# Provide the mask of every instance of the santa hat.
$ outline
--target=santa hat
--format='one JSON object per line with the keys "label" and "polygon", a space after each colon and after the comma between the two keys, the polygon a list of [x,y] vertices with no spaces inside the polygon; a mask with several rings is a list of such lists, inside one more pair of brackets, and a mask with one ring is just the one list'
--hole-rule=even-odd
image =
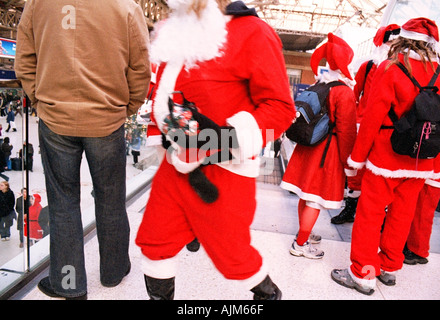
{"label": "santa hat", "polygon": [[390,24],[390,25],[383,27],[379,28],[379,29],[376,34],[373,41],[375,46],[378,47],[382,46],[385,43],[398,37],[398,36],[400,32],[400,26],[396,24]]}
{"label": "santa hat", "polygon": [[33,196],[36,202],[40,203],[41,201],[41,196],[38,194],[33,194]]}
{"label": "santa hat", "polygon": [[311,67],[316,76],[318,74],[317,72],[320,61],[324,58],[326,59],[329,65],[330,69],[335,71],[338,70],[344,75],[351,80],[353,80],[351,75],[348,69],[348,66],[351,62],[354,56],[354,53],[351,47],[342,39],[338,37],[331,33],[328,33],[328,42],[316,49],[312,55],[311,60]]}
{"label": "santa hat", "polygon": [[435,52],[440,53],[439,34],[437,25],[434,21],[426,18],[421,17],[419,18],[411,19],[404,24],[401,29],[400,36],[404,38],[409,39],[427,42],[432,47]]}

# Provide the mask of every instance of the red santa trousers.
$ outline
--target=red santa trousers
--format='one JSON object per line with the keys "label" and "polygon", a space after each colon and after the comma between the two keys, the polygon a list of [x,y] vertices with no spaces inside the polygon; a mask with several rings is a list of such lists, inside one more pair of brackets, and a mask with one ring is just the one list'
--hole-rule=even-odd
{"label": "red santa trousers", "polygon": [[251,246],[250,226],[253,220],[256,207],[256,182],[255,178],[244,177],[228,171],[216,165],[204,166],[202,170],[212,183],[218,188],[219,196],[215,202],[210,204],[204,203],[191,187],[188,181],[188,175],[180,173],[164,159],[153,181],[150,197],[145,210],[144,216],[137,235],[136,244],[140,246],[142,253],[150,260],[157,261],[174,258],[183,247],[197,237],[216,267],[227,279],[240,280],[245,280],[257,274],[262,266],[262,258],[256,249]]}
{"label": "red santa trousers", "polygon": [[347,186],[349,189],[350,190],[356,191],[360,191],[361,189],[362,180],[364,173],[366,169],[364,168],[357,170],[357,174],[354,176],[347,176]]}
{"label": "red santa trousers", "polygon": [[[356,277],[371,279],[380,274],[380,270],[389,271],[395,271],[401,269],[404,259],[403,250],[411,225],[414,216],[418,195],[424,184],[424,179],[392,178],[387,178],[373,174],[370,170],[366,170],[362,182],[361,195],[359,199],[355,220],[352,231],[351,254],[351,270]],[[384,211],[388,205],[388,211]]]}
{"label": "red santa trousers", "polygon": [[407,241],[407,246],[409,250],[422,257],[427,258],[429,255],[430,241],[435,211],[440,199],[440,188],[425,184],[419,195],[416,210]]}

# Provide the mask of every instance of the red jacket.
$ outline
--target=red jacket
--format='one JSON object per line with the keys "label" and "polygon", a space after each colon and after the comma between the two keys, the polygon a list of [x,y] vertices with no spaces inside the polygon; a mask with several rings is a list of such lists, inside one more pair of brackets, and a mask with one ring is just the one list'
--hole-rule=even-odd
{"label": "red jacket", "polygon": [[[384,61],[375,73],[367,106],[368,111],[363,116],[356,142],[348,163],[355,168],[362,168],[364,165],[374,173],[382,176],[394,178],[406,177],[411,178],[440,179],[440,157],[438,156],[434,159],[418,159],[418,163],[412,157],[396,154],[392,149],[390,140],[392,129],[381,129],[381,126],[392,126],[392,122],[387,114],[392,106],[399,118],[410,109],[419,91],[405,74],[396,65],[392,65],[387,69],[389,61]],[[424,65],[421,61],[410,58],[413,75],[422,86],[426,86],[432,77],[434,72],[428,64],[427,72]],[[436,86],[440,88],[440,78],[436,81]],[[403,63],[403,55],[398,56]],[[434,67],[437,68],[438,63],[434,62]]]}
{"label": "red jacket", "polygon": [[[43,236],[43,232],[41,227],[38,222],[38,220],[42,207],[40,203],[41,201],[41,197],[37,194],[33,196],[35,200],[33,205],[29,207],[29,223],[30,221],[29,230],[29,234],[30,232],[29,238],[34,239],[41,239]],[[24,234],[27,238],[28,235],[27,232],[27,224],[28,220],[26,217],[25,221],[24,230]]]}

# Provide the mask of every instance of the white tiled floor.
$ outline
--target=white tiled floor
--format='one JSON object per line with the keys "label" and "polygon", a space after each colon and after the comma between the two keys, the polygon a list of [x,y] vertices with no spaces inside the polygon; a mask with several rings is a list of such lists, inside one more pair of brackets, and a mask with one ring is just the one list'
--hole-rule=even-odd
{"label": "white tiled floor", "polygon": [[[340,239],[338,232],[330,222],[330,215],[321,214],[314,231],[322,235],[324,241],[318,246],[325,251],[325,257],[318,261],[295,257],[288,253],[293,234],[297,228],[296,205],[297,198],[291,194],[287,195],[275,186],[263,185],[258,183],[258,207],[252,230],[253,244],[260,251],[268,266],[271,277],[281,289],[285,300],[421,300],[440,300],[440,254],[431,253],[428,265],[405,266],[397,274],[397,286],[388,287],[378,283],[376,291],[372,296],[366,296],[336,284],[330,277],[331,270],[335,268],[345,268],[349,265],[350,243]],[[176,280],[175,300],[252,300],[252,294],[242,289],[237,283],[225,279],[218,272],[202,248],[196,254],[183,249],[180,255],[180,268]],[[128,208],[133,240],[131,248],[132,270],[119,286],[111,289],[101,286],[99,282],[98,263],[97,254],[98,250],[96,236],[86,244],[86,257],[89,289],[88,296],[89,300],[140,300],[148,298],[145,289],[139,259],[140,253],[134,242],[138,226],[142,217],[143,208],[148,198],[148,191]],[[35,288],[31,288],[30,292],[21,298],[25,300],[50,299]]]}

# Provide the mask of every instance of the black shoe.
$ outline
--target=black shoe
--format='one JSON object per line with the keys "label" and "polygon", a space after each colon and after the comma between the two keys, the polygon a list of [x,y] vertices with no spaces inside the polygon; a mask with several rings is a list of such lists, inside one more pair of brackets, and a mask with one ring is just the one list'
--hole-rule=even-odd
{"label": "black shoe", "polygon": [[174,300],[175,284],[175,278],[163,279],[158,279],[154,278],[144,275],[144,279],[146,287],[150,300]]}
{"label": "black shoe", "polygon": [[187,250],[189,250],[191,252],[197,252],[199,250],[200,246],[200,244],[197,238],[194,239],[194,240],[186,245]]}
{"label": "black shoe", "polygon": [[50,283],[49,277],[44,277],[38,284],[38,286],[39,290],[45,294],[50,297],[57,298],[64,298],[67,300],[87,300],[87,293],[80,296],[74,297],[68,297],[62,296],[54,292],[54,291]]}
{"label": "black shoe", "polygon": [[273,283],[269,276],[265,276],[267,277],[259,284],[250,290],[254,293],[253,299],[256,300],[281,300],[282,293],[278,287]]}
{"label": "black shoe", "polygon": [[428,263],[428,259],[422,257],[416,254],[411,251],[405,246],[405,248],[403,252],[405,257],[404,259],[404,263],[409,265],[424,264]]}
{"label": "black shoe", "polygon": [[109,288],[114,287],[118,285],[122,282],[123,278],[129,274],[131,270],[131,262],[129,262],[128,268],[126,272],[122,278],[118,281],[116,283],[110,284],[106,284],[101,281],[101,284],[104,286]]}
{"label": "black shoe", "polygon": [[336,224],[342,224],[348,222],[354,222],[354,219],[356,211],[357,206],[358,198],[352,198],[348,197],[346,200],[345,208],[340,212],[340,214],[332,218],[331,219],[331,223]]}

